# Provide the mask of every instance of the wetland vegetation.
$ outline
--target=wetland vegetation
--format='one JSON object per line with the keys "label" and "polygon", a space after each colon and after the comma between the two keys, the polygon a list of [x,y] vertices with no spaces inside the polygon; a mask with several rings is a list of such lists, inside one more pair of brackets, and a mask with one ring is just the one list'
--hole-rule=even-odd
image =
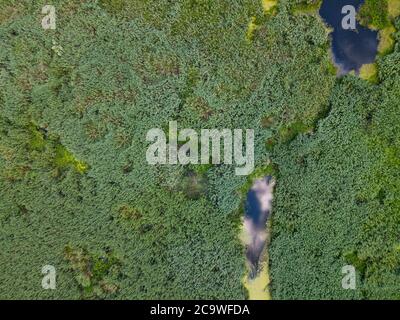
{"label": "wetland vegetation", "polygon": [[[53,1],[57,14],[57,30],[43,30],[40,23],[45,1],[2,0],[0,6],[0,204],[0,265],[0,297],[7,299],[243,299],[249,296],[242,279],[247,273],[244,247],[239,237],[246,195],[255,178],[273,175],[276,182],[270,226],[271,234],[267,266],[261,269],[261,276],[270,280],[269,288],[273,299],[311,298],[342,299],[399,298],[400,243],[398,237],[400,221],[400,112],[400,62],[398,4],[393,0],[383,7],[372,0],[360,13],[360,23],[377,26],[381,35],[390,34],[391,48],[376,57],[373,81],[366,81],[351,73],[337,79],[331,60],[329,31],[318,13],[321,0],[240,1],[210,0],[144,0]],[[253,128],[255,132],[255,173],[249,178],[235,175],[232,166],[149,166],[146,161],[146,132],[152,128],[164,128],[175,119],[185,128]],[[357,268],[357,289],[348,291],[341,288],[341,268],[348,263]],[[57,290],[42,290],[40,269],[47,264],[55,266],[57,273]]]}

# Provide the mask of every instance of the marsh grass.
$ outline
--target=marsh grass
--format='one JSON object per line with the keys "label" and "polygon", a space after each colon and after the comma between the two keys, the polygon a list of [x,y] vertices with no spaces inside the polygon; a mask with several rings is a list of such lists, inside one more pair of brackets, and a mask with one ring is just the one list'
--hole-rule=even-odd
{"label": "marsh grass", "polygon": [[388,54],[392,52],[395,44],[395,39],[394,41],[393,35],[396,31],[396,28],[392,25],[391,25],[379,31],[379,39],[378,52],[381,56],[384,55]]}
{"label": "marsh grass", "polygon": [[360,78],[375,84],[378,83],[378,67],[376,63],[372,63],[370,64],[366,64],[361,67],[359,74]]}

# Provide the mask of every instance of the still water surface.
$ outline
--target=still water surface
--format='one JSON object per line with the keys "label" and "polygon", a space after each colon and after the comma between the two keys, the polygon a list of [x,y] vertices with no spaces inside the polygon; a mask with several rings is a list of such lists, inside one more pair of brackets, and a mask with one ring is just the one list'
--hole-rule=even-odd
{"label": "still water surface", "polygon": [[265,247],[267,238],[266,224],[270,215],[273,195],[274,180],[269,176],[264,178],[256,180],[247,195],[245,210],[246,209],[244,221],[244,230],[246,234],[246,256],[251,269],[250,277],[252,278],[256,276],[260,262],[261,255]]}
{"label": "still water surface", "polygon": [[331,33],[332,41],[332,52],[334,61],[339,69],[339,74],[346,74],[353,70],[358,72],[362,65],[374,62],[377,54],[378,41],[377,32],[361,26],[357,20],[356,30],[346,30],[342,28],[342,19],[347,15],[342,13],[342,8],[347,5],[353,5],[358,10],[365,0],[324,0],[320,9],[320,15],[329,26],[335,30]]}

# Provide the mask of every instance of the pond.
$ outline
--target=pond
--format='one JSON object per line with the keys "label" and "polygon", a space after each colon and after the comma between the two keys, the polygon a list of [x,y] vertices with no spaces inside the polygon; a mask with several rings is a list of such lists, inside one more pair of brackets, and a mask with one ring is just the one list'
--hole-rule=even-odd
{"label": "pond", "polygon": [[244,222],[244,228],[246,239],[246,255],[250,268],[250,277],[254,278],[257,274],[259,267],[261,256],[267,240],[267,235],[266,224],[270,214],[273,196],[274,180],[269,176],[264,178],[256,180],[247,195]]}
{"label": "pond", "polygon": [[355,30],[351,29],[344,29],[342,26],[342,21],[350,11],[341,12],[344,6],[352,5],[357,11],[364,2],[364,0],[324,0],[320,9],[320,15],[323,19],[333,30],[331,35],[332,39],[332,51],[334,62],[339,69],[339,75],[346,74],[353,70],[357,73],[363,64],[368,64],[374,62],[377,54],[378,40],[378,33],[362,26],[357,21]]}

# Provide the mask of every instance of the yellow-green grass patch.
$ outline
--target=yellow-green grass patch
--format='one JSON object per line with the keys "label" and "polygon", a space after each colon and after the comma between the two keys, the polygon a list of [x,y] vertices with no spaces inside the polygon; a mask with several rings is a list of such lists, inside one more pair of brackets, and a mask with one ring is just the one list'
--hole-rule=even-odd
{"label": "yellow-green grass patch", "polygon": [[311,4],[301,4],[295,5],[292,9],[292,13],[295,14],[312,14],[317,13],[321,5],[322,1],[321,0]]}
{"label": "yellow-green grass patch", "polygon": [[253,16],[248,24],[246,36],[246,40],[249,42],[251,42],[252,41],[254,37],[254,33],[258,27],[256,23],[256,17]]}
{"label": "yellow-green grass patch", "polygon": [[63,145],[59,144],[56,147],[56,155],[54,161],[54,162],[57,167],[64,168],[70,166],[70,165],[74,167],[76,171],[82,174],[86,172],[88,168],[88,165],[82,161],[77,160],[72,153],[67,150]]}
{"label": "yellow-green grass patch", "polygon": [[268,13],[277,6],[278,2],[277,0],[262,0],[262,5],[264,12],[264,13]]}
{"label": "yellow-green grass patch", "polygon": [[270,282],[267,263],[265,262],[256,278],[251,279],[247,276],[243,279],[243,283],[248,292],[248,300],[271,300],[271,297],[268,288]]}
{"label": "yellow-green grass patch", "polygon": [[395,18],[400,15],[400,0],[388,0],[388,14],[391,19]]}
{"label": "yellow-green grass patch", "polygon": [[379,32],[379,40],[378,51],[380,55],[384,55],[389,53],[392,51],[395,44],[395,41],[392,36],[396,31],[395,27],[391,25],[391,26],[388,27],[383,29]]}
{"label": "yellow-green grass patch", "polygon": [[373,83],[377,83],[378,81],[378,68],[375,62],[370,64],[364,64],[361,68],[359,74],[360,78],[370,82]]}

